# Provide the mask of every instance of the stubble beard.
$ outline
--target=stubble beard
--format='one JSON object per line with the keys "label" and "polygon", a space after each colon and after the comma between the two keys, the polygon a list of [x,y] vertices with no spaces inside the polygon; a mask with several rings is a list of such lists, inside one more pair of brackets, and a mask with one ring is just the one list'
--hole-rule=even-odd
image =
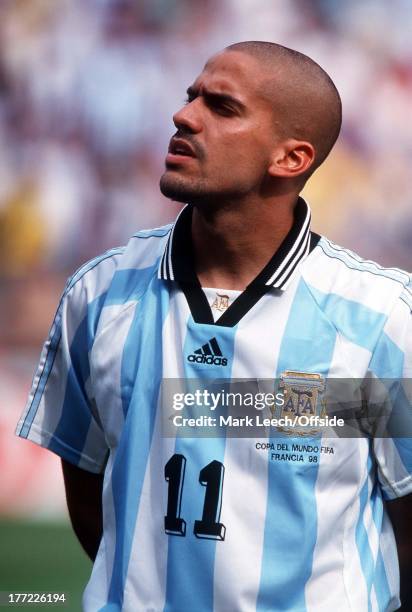
{"label": "stubble beard", "polygon": [[218,176],[212,186],[207,180],[198,178],[194,179],[184,177],[172,171],[166,170],[160,179],[159,185],[161,193],[166,197],[174,201],[191,204],[198,206],[220,206],[232,201],[236,202],[245,197],[250,191],[247,185],[239,185],[239,182],[234,186],[225,185],[223,180],[221,183]]}
{"label": "stubble beard", "polygon": [[174,201],[185,203],[192,203],[201,202],[211,196],[199,180],[197,184],[191,183],[188,180],[178,176],[169,171],[167,171],[161,176],[159,185],[161,193],[166,197]]}

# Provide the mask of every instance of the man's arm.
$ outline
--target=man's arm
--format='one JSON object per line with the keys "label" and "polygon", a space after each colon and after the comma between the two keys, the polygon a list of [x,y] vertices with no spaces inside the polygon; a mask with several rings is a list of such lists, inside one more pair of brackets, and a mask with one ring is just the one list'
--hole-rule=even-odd
{"label": "man's arm", "polygon": [[62,465],[66,494],[66,498],[70,517],[73,528],[82,546],[89,557],[94,562],[102,535],[102,497],[103,475],[90,472],[81,469],[62,459]]}
{"label": "man's arm", "polygon": [[412,494],[410,495],[387,502],[386,505],[394,530],[397,544],[400,568],[400,586],[401,584],[400,595],[402,604],[401,609],[407,611],[412,610],[412,519]]}

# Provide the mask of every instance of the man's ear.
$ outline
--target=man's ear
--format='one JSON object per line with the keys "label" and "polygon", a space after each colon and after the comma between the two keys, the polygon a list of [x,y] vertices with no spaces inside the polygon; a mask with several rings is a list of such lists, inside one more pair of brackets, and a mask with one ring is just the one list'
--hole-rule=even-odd
{"label": "man's ear", "polygon": [[279,144],[273,152],[271,162],[268,171],[271,177],[288,178],[294,178],[304,174],[313,166],[315,159],[316,152],[314,147],[310,142],[293,139],[287,139]]}

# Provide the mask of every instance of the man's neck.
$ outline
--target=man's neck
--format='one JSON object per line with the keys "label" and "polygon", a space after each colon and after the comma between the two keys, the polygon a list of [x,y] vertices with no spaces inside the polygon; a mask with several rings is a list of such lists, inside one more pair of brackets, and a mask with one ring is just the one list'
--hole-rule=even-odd
{"label": "man's neck", "polygon": [[282,197],[256,202],[251,201],[218,207],[195,206],[192,221],[192,236],[197,275],[202,286],[242,290],[252,281],[268,262],[279,247],[293,225],[293,210],[297,200],[297,196]]}

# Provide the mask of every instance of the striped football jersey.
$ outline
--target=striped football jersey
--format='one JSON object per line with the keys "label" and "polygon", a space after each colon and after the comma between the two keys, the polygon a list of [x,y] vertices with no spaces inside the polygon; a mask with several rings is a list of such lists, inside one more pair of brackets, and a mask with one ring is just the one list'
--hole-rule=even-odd
{"label": "striped football jersey", "polygon": [[218,289],[220,316],[212,313],[211,306],[196,277],[190,238],[191,206],[185,207],[173,225],[137,233],[124,248],[114,249],[84,265],[67,283],[40,360],[26,408],[18,424],[17,434],[43,446],[82,469],[104,474],[103,501],[105,531],[83,600],[86,611],[243,612],[271,612],[390,611],[399,607],[399,573],[394,534],[383,502],[412,492],[412,440],[405,437],[304,437],[271,428],[268,438],[184,435],[176,428],[174,435],[164,435],[161,387],[165,379],[203,380],[230,379],[316,380],[368,378],[401,380],[412,376],[411,275],[398,269],[385,269],[310,232],[310,210],[301,198],[297,205],[293,227],[276,253],[245,291],[225,303],[228,292]]}

